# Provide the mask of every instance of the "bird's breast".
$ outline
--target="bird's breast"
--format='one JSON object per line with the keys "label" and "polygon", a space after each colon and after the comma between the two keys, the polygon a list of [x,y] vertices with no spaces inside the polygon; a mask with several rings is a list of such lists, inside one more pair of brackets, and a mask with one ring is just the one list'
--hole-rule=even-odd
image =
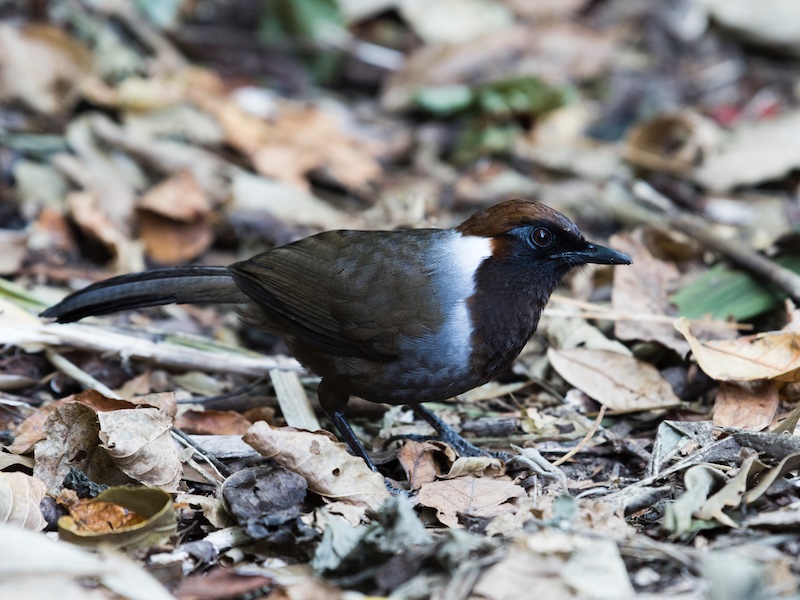
{"label": "bird's breast", "polygon": [[[329,378],[338,379],[339,385],[354,394],[371,400],[396,403],[442,400],[472,388],[482,382],[471,367],[472,351],[473,321],[468,302],[475,292],[475,275],[482,262],[491,255],[490,239],[465,235],[452,230],[440,230],[431,234],[430,242],[417,249],[422,255],[415,269],[409,269],[407,264],[396,256],[384,265],[380,276],[385,278],[390,270],[391,287],[397,291],[387,298],[383,307],[382,323],[396,331],[393,359],[381,362],[344,357],[332,359]],[[387,282],[379,290],[389,287]]]}

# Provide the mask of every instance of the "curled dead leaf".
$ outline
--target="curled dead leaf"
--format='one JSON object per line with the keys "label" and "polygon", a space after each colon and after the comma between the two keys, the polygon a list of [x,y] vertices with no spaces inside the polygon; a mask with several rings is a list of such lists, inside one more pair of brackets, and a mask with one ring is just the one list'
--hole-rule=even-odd
{"label": "curled dead leaf", "polygon": [[146,253],[155,261],[166,264],[181,263],[195,258],[211,245],[213,237],[210,200],[192,173],[185,169],[179,171],[147,192],[139,201],[137,207],[139,215],[139,234],[144,244]]}
{"label": "curled dead leaf", "polygon": [[9,525],[40,532],[47,524],[39,508],[40,504],[46,493],[46,485],[41,481],[22,472],[0,472],[0,525]]}
{"label": "curled dead leaf", "polygon": [[550,348],[547,355],[553,366],[565,380],[597,401],[615,411],[628,412],[674,407],[680,405],[680,401],[669,384],[654,366],[637,358],[609,351],[580,348],[557,350]]}
{"label": "curled dead leaf", "polygon": [[460,457],[452,464],[450,469],[446,474],[441,476],[444,479],[453,479],[466,476],[495,478],[504,475],[506,471],[505,464],[500,459],[487,456],[478,456],[476,457]]}
{"label": "curled dead leaf", "polygon": [[371,471],[363,460],[348,453],[346,446],[326,432],[311,432],[288,427],[274,428],[262,420],[251,426],[243,439],[261,454],[274,460],[283,467],[300,475],[307,481],[310,490],[325,497],[367,507],[376,512],[390,496],[385,486],[383,477],[378,473]]}
{"label": "curled dead leaf", "polygon": [[780,402],[778,388],[775,382],[761,380],[752,382],[723,382],[715,399],[714,406],[713,421],[715,426],[758,431],[767,428],[772,422],[776,415]]}
{"label": "curled dead leaf", "polygon": [[49,415],[58,407],[70,402],[78,402],[88,406],[96,411],[103,410],[107,411],[134,407],[135,405],[129,401],[109,398],[93,390],[87,390],[77,394],[63,398],[39,408],[24,421],[16,430],[13,444],[6,448],[11,452],[17,454],[23,454],[31,450],[34,443],[45,437],[44,424]]}
{"label": "curled dead leaf", "polygon": [[135,549],[152,547],[165,542],[176,531],[177,523],[171,496],[160,489],[137,487],[110,487],[93,499],[76,500],[68,504],[69,514],[60,518],[58,524],[60,538],[76,544],[96,546],[102,544],[117,548]]}
{"label": "curled dead leaf", "polygon": [[397,453],[397,457],[406,474],[411,490],[418,490],[423,484],[433,482],[441,473],[442,464],[452,464],[456,459],[456,455],[450,446],[441,442],[427,440],[422,442],[407,440]]}
{"label": "curled dead leaf", "polygon": [[420,504],[437,509],[437,519],[449,527],[460,527],[457,515],[465,515],[482,518],[491,518],[507,512],[514,513],[518,507],[508,501],[525,495],[524,489],[512,482],[492,479],[468,477],[424,484],[419,491],[418,497]]}
{"label": "curled dead leaf", "polygon": [[91,75],[92,57],[89,50],[64,30],[55,26],[30,24],[20,27],[4,23],[0,25],[0,102],[19,101],[36,111],[51,116],[70,112],[78,101],[81,83]]}
{"label": "curled dead leaf", "polygon": [[[632,235],[626,234],[615,235],[611,242],[613,247],[631,257],[634,263],[627,268],[615,270],[612,300],[613,308],[622,314],[631,315],[641,314],[650,315],[676,315],[669,299],[669,292],[680,275],[675,263],[657,258],[651,252],[643,240],[644,232],[639,231]],[[618,320],[614,323],[614,333],[619,340],[634,340],[655,341],[673,350],[682,356],[689,351],[688,343],[677,334],[669,320],[660,321],[631,318]]]}
{"label": "curled dead leaf", "polygon": [[628,132],[622,152],[624,157],[630,162],[638,166],[657,171],[663,171],[679,175],[684,174],[702,162],[703,158],[719,143],[720,134],[717,126],[711,121],[697,114],[688,112],[674,114],[661,115],[636,125]]}
{"label": "curled dead leaf", "polygon": [[49,493],[56,494],[60,491],[65,478],[73,468],[80,470],[92,481],[108,484],[125,484],[131,481],[114,463],[109,456],[99,445],[98,436],[100,428],[95,410],[83,403],[70,401],[56,407],[47,417],[42,427],[43,438],[34,445],[35,464],[33,473],[36,478],[44,482]]}
{"label": "curled dead leaf", "polygon": [[117,466],[130,477],[144,484],[155,486],[167,491],[177,491],[183,470],[178,449],[171,436],[172,418],[166,411],[154,408],[138,408],[138,409],[101,412],[97,415],[100,424],[99,437],[103,444],[102,448],[111,456]]}
{"label": "curled dead leaf", "polygon": [[702,342],[692,334],[690,321],[682,317],[676,321],[675,328],[686,338],[701,369],[708,375],[718,381],[751,381],[761,379],[771,379],[784,382],[800,382],[800,333],[793,331],[770,332],[741,337],[733,340],[717,340]]}

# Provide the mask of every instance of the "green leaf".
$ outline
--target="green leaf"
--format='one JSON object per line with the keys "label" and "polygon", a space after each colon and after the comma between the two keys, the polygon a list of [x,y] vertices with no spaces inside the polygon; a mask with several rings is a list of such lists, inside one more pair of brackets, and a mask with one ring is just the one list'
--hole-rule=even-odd
{"label": "green leaf", "polygon": [[452,158],[456,163],[466,164],[488,155],[504,155],[510,153],[515,141],[523,132],[523,128],[515,122],[508,122],[483,126],[476,119],[464,128],[455,145]]}
{"label": "green leaf", "polygon": [[424,111],[439,117],[447,117],[467,109],[473,101],[473,91],[466,85],[448,85],[446,86],[424,87],[417,90],[412,99],[415,106]]}
{"label": "green leaf", "polygon": [[562,106],[568,102],[570,95],[566,88],[556,88],[535,77],[524,77],[485,84],[475,89],[475,101],[477,112],[498,117],[511,117],[516,115],[535,116]]}
{"label": "green leaf", "polygon": [[308,69],[311,77],[316,83],[323,83],[333,79],[341,66],[341,53],[335,49],[349,36],[344,27],[344,18],[336,0],[265,0],[259,21],[258,32],[261,39],[268,44],[287,48],[303,62]]}
{"label": "green leaf", "polygon": [[265,0],[259,24],[259,34],[266,42],[282,42],[296,38],[319,41],[328,41],[335,32],[343,28],[344,19],[336,0]]}
{"label": "green leaf", "polygon": [[[103,544],[116,548],[134,549],[139,548],[150,548],[165,543],[176,530],[177,520],[173,507],[172,497],[161,489],[141,487],[116,486],[108,489],[91,500],[85,501],[86,507],[82,519],[78,520],[70,515],[60,517],[58,521],[59,535],[61,540],[84,546],[96,546]],[[113,528],[105,515],[104,504],[113,505],[138,515],[141,519],[130,525]],[[98,507],[96,511],[91,510],[94,506]]]}
{"label": "green leaf", "polygon": [[0,298],[7,298],[14,303],[31,312],[38,312],[47,307],[46,303],[25,288],[7,279],[0,278]]}
{"label": "green leaf", "polygon": [[[681,315],[690,318],[700,318],[708,315],[717,319],[733,318],[737,321],[749,319],[779,307],[787,295],[745,272],[721,264],[712,268],[706,273],[685,286],[670,298],[679,309]],[[800,275],[800,256],[784,256],[774,261]]]}
{"label": "green leaf", "polygon": [[535,77],[522,77],[486,83],[472,87],[464,85],[427,86],[417,89],[413,97],[413,101],[417,107],[436,116],[450,116],[460,114],[467,114],[473,117],[489,117],[495,120],[504,120],[516,117],[533,117],[567,104],[574,93],[568,88],[554,87]]}

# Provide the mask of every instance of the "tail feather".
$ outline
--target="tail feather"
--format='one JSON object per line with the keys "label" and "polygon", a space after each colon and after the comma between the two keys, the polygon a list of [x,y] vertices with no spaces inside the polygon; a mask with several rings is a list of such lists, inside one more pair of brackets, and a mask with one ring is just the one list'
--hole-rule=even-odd
{"label": "tail feather", "polygon": [[190,266],[184,267],[166,268],[114,277],[91,285],[73,294],[41,313],[42,317],[55,319],[62,323],[73,322],[88,316],[108,314],[124,310],[176,303],[243,303],[248,299],[235,284],[227,267],[212,267]]}

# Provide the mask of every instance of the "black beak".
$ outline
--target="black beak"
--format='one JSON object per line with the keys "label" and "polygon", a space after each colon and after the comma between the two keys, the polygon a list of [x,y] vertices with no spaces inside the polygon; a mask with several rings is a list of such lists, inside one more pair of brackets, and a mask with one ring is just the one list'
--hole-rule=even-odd
{"label": "black beak", "polygon": [[575,265],[591,263],[599,264],[620,265],[627,265],[632,264],[631,258],[624,254],[615,250],[599,245],[589,243],[584,250],[577,251],[565,252],[554,256],[551,258],[563,258],[568,260]]}

